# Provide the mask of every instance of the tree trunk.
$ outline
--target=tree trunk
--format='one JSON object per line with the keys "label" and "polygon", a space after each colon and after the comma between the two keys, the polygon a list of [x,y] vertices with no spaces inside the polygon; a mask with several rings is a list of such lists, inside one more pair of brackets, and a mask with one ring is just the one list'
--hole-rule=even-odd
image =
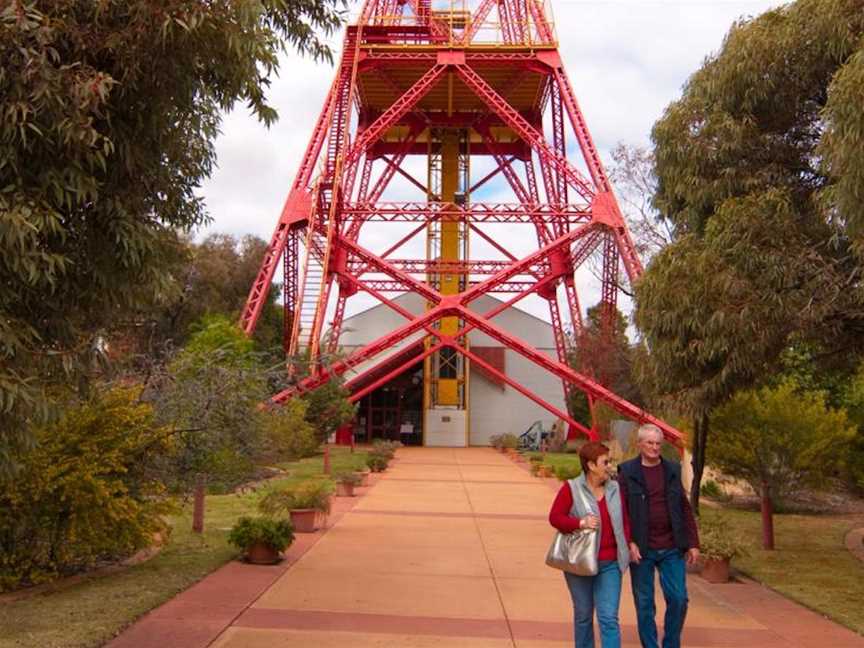
{"label": "tree trunk", "polygon": [[703,413],[695,416],[693,426],[694,430],[694,434],[692,446],[692,456],[691,463],[693,471],[693,477],[690,492],[690,501],[695,515],[699,516],[699,502],[701,490],[701,482],[704,470],[705,462],[707,440],[709,428],[709,419],[708,415]]}
{"label": "tree trunk", "polygon": [[330,457],[330,449],[328,441],[325,439],[324,445],[323,458],[323,473],[327,475],[331,474]]}
{"label": "tree trunk", "polygon": [[775,546],[774,539],[773,512],[773,504],[771,498],[770,487],[767,482],[763,481],[761,491],[761,510],[763,538],[763,549],[768,550],[774,550]]}
{"label": "tree trunk", "polygon": [[203,533],[204,525],[205,499],[205,480],[203,475],[199,474],[196,479],[194,490],[193,511],[193,519],[192,530],[196,533]]}

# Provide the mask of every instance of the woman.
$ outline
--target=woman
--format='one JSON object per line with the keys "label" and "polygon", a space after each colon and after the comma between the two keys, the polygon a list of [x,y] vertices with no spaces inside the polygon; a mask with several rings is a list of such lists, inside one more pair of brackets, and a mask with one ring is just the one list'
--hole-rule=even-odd
{"label": "woman", "polygon": [[[563,485],[554,502],[549,515],[550,524],[563,533],[571,533],[578,529],[596,529],[600,534],[598,545],[598,573],[594,576],[578,576],[564,572],[574,609],[575,648],[594,648],[593,612],[596,607],[602,648],[621,648],[621,637],[618,616],[622,576],[629,564],[631,535],[626,510],[622,503],[617,482],[610,479],[609,448],[598,442],[588,442],[582,448],[579,454],[583,474]],[[590,510],[585,509],[583,498],[577,494],[581,491],[586,494]]]}

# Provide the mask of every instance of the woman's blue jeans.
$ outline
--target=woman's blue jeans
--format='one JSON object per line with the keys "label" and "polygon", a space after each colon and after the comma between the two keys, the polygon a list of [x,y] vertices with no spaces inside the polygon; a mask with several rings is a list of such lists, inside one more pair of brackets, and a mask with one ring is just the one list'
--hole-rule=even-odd
{"label": "woman's blue jeans", "polygon": [[574,632],[576,648],[595,648],[594,638],[593,615],[596,608],[602,648],[620,648],[621,638],[618,614],[621,590],[622,575],[617,561],[600,561],[597,576],[578,576],[564,572],[574,609]]}

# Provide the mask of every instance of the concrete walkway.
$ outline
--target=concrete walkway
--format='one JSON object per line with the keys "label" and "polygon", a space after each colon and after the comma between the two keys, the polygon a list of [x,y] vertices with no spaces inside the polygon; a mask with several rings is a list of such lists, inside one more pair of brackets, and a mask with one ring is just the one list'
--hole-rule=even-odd
{"label": "concrete walkway", "polygon": [[[168,632],[166,626],[184,624],[177,612],[190,609],[203,621],[209,611],[202,598],[196,605],[194,588],[171,602],[177,611],[170,614],[155,611],[110,645],[115,646],[214,646],[220,648],[330,647],[549,648],[572,646],[572,609],[562,575],[542,563],[553,533],[545,518],[556,490],[490,449],[402,449],[388,472],[289,568],[276,572],[257,598],[236,613],[209,607],[215,617],[221,610],[223,631],[193,641],[181,631]],[[710,585],[696,577],[689,578],[691,603],[683,644],[689,648],[728,647],[864,648],[864,639],[753,583]],[[627,576],[620,614],[625,647],[639,646]],[[242,572],[262,576],[261,568],[232,563],[231,579],[241,588]],[[227,573],[217,573],[199,585],[205,592],[229,585]],[[171,637],[186,637],[182,644],[171,642]]]}

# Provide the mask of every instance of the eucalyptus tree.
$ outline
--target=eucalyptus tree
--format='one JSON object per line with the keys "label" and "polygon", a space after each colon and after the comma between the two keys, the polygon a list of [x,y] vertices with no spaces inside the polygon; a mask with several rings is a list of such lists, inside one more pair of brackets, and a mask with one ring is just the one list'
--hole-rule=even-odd
{"label": "eucalyptus tree", "polygon": [[690,77],[679,100],[672,103],[653,129],[658,187],[653,203],[674,228],[675,240],[654,258],[637,289],[635,319],[649,350],[641,372],[660,393],[671,395],[694,416],[694,487],[691,497],[697,499],[711,410],[740,390],[765,381],[778,367],[782,354],[793,341],[818,340],[825,361],[854,361],[864,349],[864,294],[860,280],[864,257],[864,16],[864,0],[800,0],[733,25],[719,52]]}
{"label": "eucalyptus tree", "polygon": [[85,367],[98,343],[99,329],[123,312],[167,287],[166,265],[177,253],[177,230],[188,230],[206,221],[206,208],[195,190],[214,168],[214,143],[222,114],[240,100],[267,126],[278,117],[266,98],[267,85],[278,67],[280,53],[290,49],[322,60],[332,56],[325,39],[343,22],[344,0],[38,0],[11,0],[0,5],[0,217],[0,470],[9,469],[13,447],[27,440],[26,425],[45,403],[42,391],[48,377],[55,385]]}

